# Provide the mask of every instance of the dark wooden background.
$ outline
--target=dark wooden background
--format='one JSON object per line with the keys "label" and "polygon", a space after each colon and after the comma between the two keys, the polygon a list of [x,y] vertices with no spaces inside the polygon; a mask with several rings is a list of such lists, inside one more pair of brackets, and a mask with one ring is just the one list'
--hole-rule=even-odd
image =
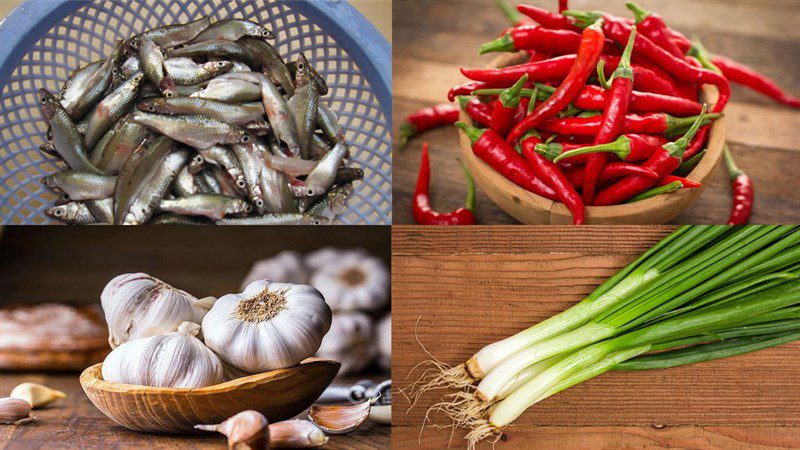
{"label": "dark wooden background", "polygon": [[[390,227],[363,226],[299,227],[75,227],[8,226],[0,229],[0,306],[13,303],[56,302],[99,303],[100,292],[109,280],[120,273],[139,271],[146,272],[199,297],[236,292],[253,262],[287,249],[306,253],[324,246],[362,247],[390,263]],[[46,409],[33,411],[38,421],[18,426],[0,425],[0,449],[56,448],[61,449],[107,448],[224,449],[224,435],[204,433],[163,435],[133,432],[115,424],[90,403],[79,385],[77,373],[53,374],[0,372],[0,398],[21,382],[38,382],[67,393],[68,397]],[[332,437],[328,448],[347,449],[389,448],[390,427],[373,426],[349,435]],[[345,384],[367,377],[381,382],[386,376],[373,367],[367,375],[336,381]]]}
{"label": "dark wooden background", "polygon": [[[395,133],[408,113],[423,107],[447,101],[446,94],[450,86],[467,80],[458,72],[459,67],[481,67],[493,59],[493,55],[478,56],[478,45],[495,38],[509,24],[491,0],[402,0],[394,2],[393,95],[393,129]],[[800,96],[800,3],[796,0],[640,0],[639,4],[662,15],[669,25],[690,37],[699,36],[709,50],[734,58],[770,76],[790,93]],[[733,86],[733,100],[726,109],[728,141],[738,163],[755,180],[756,200],[751,223],[800,223],[800,111],[779,105],[767,98],[738,86]],[[431,141],[432,203],[442,211],[456,208],[463,203],[465,188],[462,170],[454,159],[459,153],[455,127],[448,127],[429,132],[413,141],[404,151],[393,153],[393,219],[395,224],[412,224],[411,203],[423,140]],[[723,167],[719,167],[711,183],[698,201],[676,218],[675,224],[724,223],[728,217],[731,200],[728,178]],[[500,210],[478,189],[477,213],[478,223],[489,224],[518,223]],[[588,10],[597,9],[630,16],[622,1],[571,0],[572,9]],[[557,0],[531,0],[527,3],[554,10]]]}
{"label": "dark wooden background", "polygon": [[[463,362],[483,346],[503,338],[570,307],[614,273],[669,233],[673,227],[558,227],[548,226],[424,227],[395,226],[393,232],[393,372],[395,389],[407,387],[420,373],[419,368],[409,377],[412,367],[429,358],[423,351],[419,341],[437,358],[448,364]],[[800,448],[800,342],[717,361],[657,371],[608,373],[564,391],[530,408],[506,430],[508,440],[498,442],[494,450],[635,449],[737,449]],[[418,441],[425,411],[448,390],[426,392],[414,409],[406,412],[410,404],[400,394],[395,395],[392,447],[438,449],[447,447],[451,431],[427,426]],[[452,448],[465,448],[461,428],[453,434]],[[434,424],[447,425],[447,419],[433,415]],[[488,443],[478,449],[492,448]]]}

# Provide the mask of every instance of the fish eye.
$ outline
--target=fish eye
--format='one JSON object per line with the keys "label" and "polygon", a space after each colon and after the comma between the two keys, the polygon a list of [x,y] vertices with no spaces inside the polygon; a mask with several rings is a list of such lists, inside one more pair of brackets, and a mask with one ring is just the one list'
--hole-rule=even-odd
{"label": "fish eye", "polygon": [[165,97],[170,98],[174,96],[174,93],[172,91],[168,91],[164,93]]}
{"label": "fish eye", "polygon": [[54,211],[54,215],[56,215],[58,217],[65,215],[63,209],[57,209]]}
{"label": "fish eye", "polygon": [[155,107],[151,104],[147,106],[147,109],[152,112],[155,111]]}
{"label": "fish eye", "polygon": [[247,204],[244,209],[245,212],[248,213],[252,211],[252,206],[248,204]]}
{"label": "fish eye", "polygon": [[301,62],[300,61],[297,65],[297,69],[300,71],[303,71],[305,68],[305,64]]}
{"label": "fish eye", "polygon": [[46,96],[42,96],[41,98],[41,102],[43,103],[47,103],[47,98]]}
{"label": "fish eye", "polygon": [[198,164],[202,164],[204,161],[203,157],[199,155],[196,155],[194,159],[195,163]]}
{"label": "fish eye", "polygon": [[308,189],[307,192],[307,196],[314,196],[314,190],[312,189]]}
{"label": "fish eye", "polygon": [[225,66],[225,63],[222,61],[218,61],[216,65],[221,68]]}
{"label": "fish eye", "polygon": [[243,135],[242,139],[241,139],[243,143],[246,143],[250,141],[250,139],[249,135],[245,135],[247,134]]}
{"label": "fish eye", "polygon": [[313,225],[321,225],[321,221],[317,219],[318,220],[314,220]]}
{"label": "fish eye", "polygon": [[236,185],[241,188],[244,188],[246,184],[245,181],[240,179],[241,180],[237,180]]}
{"label": "fish eye", "polygon": [[261,207],[264,205],[264,201],[262,199],[258,199],[255,201],[255,205],[260,208]]}

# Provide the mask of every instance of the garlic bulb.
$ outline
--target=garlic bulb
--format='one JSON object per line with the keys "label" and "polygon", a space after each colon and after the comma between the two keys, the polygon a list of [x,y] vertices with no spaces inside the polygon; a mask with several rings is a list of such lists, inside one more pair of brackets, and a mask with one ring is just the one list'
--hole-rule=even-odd
{"label": "garlic bulb", "polygon": [[377,361],[380,366],[387,371],[391,371],[391,312],[380,321],[376,329],[377,357]]}
{"label": "garlic bulb", "polygon": [[200,323],[204,315],[213,303],[214,299],[210,297],[199,300],[187,292],[175,288],[149,275],[142,273],[130,273],[117,276],[108,283],[101,294],[101,303],[109,329],[109,344],[114,348],[130,340],[174,332],[185,321]]}
{"label": "garlic bulb", "polygon": [[257,261],[252,267],[242,284],[241,289],[243,290],[246,286],[255,281],[267,279],[272,281],[302,284],[307,283],[309,274],[304,263],[303,259],[299,253],[292,251],[284,251],[270,258]]}
{"label": "garlic bulb", "polygon": [[340,251],[338,256],[334,259],[330,249],[323,253],[316,253],[314,257],[306,260],[312,260],[315,267],[320,260],[325,262],[319,264],[309,282],[320,291],[334,311],[358,310],[371,311],[378,310],[385,306],[388,301],[388,294],[390,277],[388,269],[382,260],[368,255],[362,251]]}
{"label": "garlic bulb", "polygon": [[370,318],[363,313],[355,312],[341,312],[333,314],[331,329],[325,337],[317,353],[318,357],[334,360],[341,363],[340,376],[345,375],[359,373],[372,362],[375,349],[373,345],[373,324]]}
{"label": "garlic bulb", "polygon": [[246,372],[260,372],[293,366],[316,352],[331,323],[331,311],[321,294],[311,286],[262,280],[251,283],[241,294],[229,294],[219,298],[203,320],[202,327],[206,345],[228,363]]}
{"label": "garlic bulb", "polygon": [[178,331],[162,335],[152,336],[129,341],[114,349],[104,361],[102,368],[103,379],[107,381],[146,386],[181,388],[199,388],[223,382],[223,365],[219,357],[202,343],[196,336],[200,328],[197,323],[185,322],[179,326]]}
{"label": "garlic bulb", "polygon": [[309,269],[316,270],[329,266],[336,263],[341,259],[345,258],[362,257],[367,257],[368,255],[367,251],[361,248],[343,249],[339,249],[331,247],[324,247],[313,252],[309,253],[305,256],[305,264]]}

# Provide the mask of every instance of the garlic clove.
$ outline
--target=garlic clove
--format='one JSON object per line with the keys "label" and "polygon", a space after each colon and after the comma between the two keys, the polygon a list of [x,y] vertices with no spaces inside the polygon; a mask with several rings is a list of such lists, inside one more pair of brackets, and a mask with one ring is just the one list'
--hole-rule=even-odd
{"label": "garlic clove", "polygon": [[309,421],[303,420],[290,420],[271,424],[269,425],[270,443],[270,448],[312,448],[319,447],[326,444],[329,439],[321,429]]}
{"label": "garlic clove", "polygon": [[194,425],[196,429],[208,431],[215,431],[228,436],[228,450],[265,450],[269,448],[270,444],[270,434],[267,420],[261,413],[252,410],[248,410],[239,413],[229,418],[220,424],[208,425]]}
{"label": "garlic clove", "polygon": [[0,398],[0,424],[20,424],[34,419],[30,414],[32,409],[31,404],[27,401],[22,399],[10,397],[6,397],[4,398]]}
{"label": "garlic clove", "polygon": [[217,299],[217,298],[212,296],[208,296],[200,299],[195,300],[193,303],[194,306],[205,310],[210,310],[213,306]]}
{"label": "garlic clove", "polygon": [[9,396],[13,398],[21,399],[30,404],[32,408],[40,408],[56,401],[57,399],[66,397],[65,393],[37,383],[25,382],[13,388]]}
{"label": "garlic clove", "polygon": [[354,431],[359,428],[365,423],[369,416],[372,402],[368,401],[353,405],[314,405],[310,408],[308,416],[310,420],[328,434],[345,434]]}
{"label": "garlic clove", "polygon": [[391,425],[391,405],[378,405],[371,408],[369,415],[369,420],[374,423],[382,425]]}

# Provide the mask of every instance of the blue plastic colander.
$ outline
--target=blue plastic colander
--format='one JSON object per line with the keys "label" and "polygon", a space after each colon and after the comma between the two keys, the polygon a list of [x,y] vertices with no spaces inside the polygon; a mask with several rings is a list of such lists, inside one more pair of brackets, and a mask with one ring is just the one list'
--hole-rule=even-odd
{"label": "blue plastic colander", "polygon": [[58,170],[56,160],[41,153],[37,147],[44,142],[46,127],[38,108],[36,90],[43,87],[56,92],[71,70],[99,59],[110,53],[115,41],[163,24],[185,23],[207,15],[212,19],[243,18],[264,24],[274,32],[276,48],[285,57],[292,59],[302,52],[327,80],[331,91],[324,99],[338,115],[348,140],[356,149],[352,155],[353,165],[364,169],[366,178],[357,184],[349,201],[350,210],[336,218],[340,224],[391,224],[391,144],[389,119],[391,115],[391,47],[384,37],[353,7],[341,0],[310,0],[298,1],[259,0],[27,0],[0,24],[0,224],[43,224],[51,221],[43,212],[57,197],[40,183],[41,178]]}

